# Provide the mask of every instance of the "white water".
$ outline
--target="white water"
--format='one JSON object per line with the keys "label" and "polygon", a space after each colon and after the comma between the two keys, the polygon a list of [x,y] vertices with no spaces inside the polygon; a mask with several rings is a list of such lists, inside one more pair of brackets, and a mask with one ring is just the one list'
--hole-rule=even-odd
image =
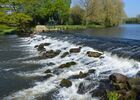
{"label": "white water", "polygon": [[104,52],[103,58],[91,58],[86,55],[87,50],[88,51],[97,51],[92,48],[88,47],[82,47],[82,49],[80,53],[76,54],[71,54],[63,59],[59,57],[64,53],[64,52],[69,51],[70,48],[74,47],[78,47],[81,45],[77,45],[69,43],[69,42],[56,39],[48,37],[37,35],[35,37],[31,38],[26,38],[26,39],[29,43],[27,46],[31,47],[30,51],[38,53],[37,52],[35,48],[32,48],[36,45],[42,43],[51,43],[51,45],[46,47],[45,46],[46,50],[60,50],[62,51],[59,56],[56,57],[51,59],[47,59],[35,61],[24,61],[24,63],[37,63],[42,64],[52,62],[56,64],[48,67],[47,65],[42,68],[37,69],[33,71],[29,71],[21,73],[16,73],[16,75],[18,75],[22,77],[30,77],[41,76],[45,76],[44,72],[46,69],[50,69],[54,70],[55,69],[60,65],[67,62],[72,61],[76,61],[77,63],[78,64],[67,69],[65,69],[58,75],[53,75],[53,77],[49,78],[49,79],[42,82],[36,82],[34,87],[31,87],[31,88],[18,91],[4,98],[4,100],[33,100],[54,89],[58,88],[59,94],[56,95],[57,100],[96,100],[96,98],[92,98],[90,97],[92,96],[87,93],[83,95],[78,94],[77,91],[78,87],[81,82],[86,81],[83,79],[70,80],[73,82],[72,86],[68,88],[59,88],[59,84],[60,82],[63,78],[67,78],[72,75],[78,74],[80,71],[85,72],[86,72],[90,69],[96,69],[96,74],[92,74],[91,76],[96,79],[104,78],[110,76],[107,74],[101,74],[102,72],[111,71],[111,73],[118,72],[116,73],[121,73],[130,77],[134,76],[140,69],[140,62],[135,61],[121,58],[119,58],[116,56],[112,56],[108,53]]}

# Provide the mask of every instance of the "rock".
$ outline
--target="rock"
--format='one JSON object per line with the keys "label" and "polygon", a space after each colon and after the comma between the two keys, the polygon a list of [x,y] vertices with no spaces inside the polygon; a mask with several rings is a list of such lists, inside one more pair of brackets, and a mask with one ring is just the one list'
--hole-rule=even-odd
{"label": "rock", "polygon": [[137,78],[140,78],[140,71],[138,71],[136,75]]}
{"label": "rock", "polygon": [[92,51],[88,51],[87,54],[89,57],[93,57],[98,58],[103,54],[101,53]]}
{"label": "rock", "polygon": [[140,78],[131,78],[130,77],[129,82],[131,86],[133,91],[135,91],[135,92],[137,95],[137,99],[135,100],[140,100]]}
{"label": "rock", "polygon": [[62,53],[64,54],[60,57],[62,58],[67,57],[65,56],[69,55],[69,52],[64,52],[66,53]]}
{"label": "rock", "polygon": [[47,52],[43,53],[43,57],[48,58],[53,58],[59,55],[61,51],[60,50],[54,51],[55,50],[51,50],[49,51],[45,51]]}
{"label": "rock", "polygon": [[116,91],[117,90],[124,90],[122,89],[129,91],[127,90],[131,90],[131,87],[128,81],[128,80],[127,76],[117,73],[115,73],[111,75],[110,74],[109,79],[112,83]]}
{"label": "rock", "polygon": [[38,48],[38,45],[35,45],[34,48]]}
{"label": "rock", "polygon": [[43,25],[37,25],[35,28],[35,33],[45,32],[48,31],[47,27]]}
{"label": "rock", "polygon": [[56,64],[52,62],[49,62],[48,64],[47,62],[47,66],[52,66]]}
{"label": "rock", "polygon": [[72,48],[68,51],[71,53],[79,53],[81,51],[81,47],[77,48]]}
{"label": "rock", "polygon": [[129,84],[125,83],[119,83],[115,84],[114,82],[113,86],[114,85],[115,90],[130,90],[131,86],[130,88]]}
{"label": "rock", "polygon": [[43,73],[51,73],[51,71],[52,70],[48,69]]}
{"label": "rock", "polygon": [[53,70],[53,74],[54,74],[58,75],[62,73],[64,71],[61,69],[56,68]]}
{"label": "rock", "polygon": [[47,74],[47,75],[43,77],[43,78],[47,79],[53,76],[52,74]]}
{"label": "rock", "polygon": [[105,88],[104,87],[99,85],[98,87],[90,92],[91,95],[92,93],[92,97],[106,97],[107,93]]}
{"label": "rock", "polygon": [[73,75],[68,78],[71,79],[75,79],[84,78],[88,76],[90,74],[86,73],[83,73],[81,70],[78,75]]}
{"label": "rock", "polygon": [[140,78],[129,78],[128,81],[131,85],[140,85]]}
{"label": "rock", "polygon": [[67,88],[72,86],[72,82],[67,79],[63,79],[60,83],[60,86],[63,87],[67,87]]}
{"label": "rock", "polygon": [[89,68],[88,73],[95,73],[96,70],[94,69],[90,69]]}
{"label": "rock", "polygon": [[44,44],[42,43],[39,45],[38,46],[37,50],[40,51],[45,51],[47,49],[44,48]]}
{"label": "rock", "polygon": [[34,48],[37,48],[38,51],[45,51],[44,45],[45,46],[49,46],[51,44],[49,43],[42,43],[39,45],[35,45]]}
{"label": "rock", "polygon": [[125,100],[136,100],[136,93],[133,91],[127,91],[125,97],[124,95]]}
{"label": "rock", "polygon": [[111,74],[109,77],[109,80],[115,83],[127,83],[128,81],[128,80],[127,76],[117,73],[113,73],[115,74]]}
{"label": "rock", "polygon": [[88,92],[95,87],[95,84],[94,83],[86,84],[82,82],[81,84],[80,82],[77,93],[82,94],[84,94]]}
{"label": "rock", "polygon": [[78,76],[80,77],[78,78],[84,78],[88,76],[88,73],[84,73],[81,71],[80,71]]}
{"label": "rock", "polygon": [[59,68],[68,68],[74,65],[76,65],[76,62],[72,61],[70,62],[68,62],[59,66]]}

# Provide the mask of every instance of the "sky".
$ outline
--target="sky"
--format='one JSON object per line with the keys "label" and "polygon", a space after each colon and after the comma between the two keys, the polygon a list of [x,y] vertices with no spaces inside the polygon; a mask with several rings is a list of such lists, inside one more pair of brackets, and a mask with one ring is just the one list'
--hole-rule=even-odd
{"label": "sky", "polygon": [[[138,15],[139,13],[140,15],[140,0],[123,0],[125,5],[125,8],[124,9],[128,17],[134,17]],[[79,0],[72,0],[72,6],[73,6],[79,3]]]}

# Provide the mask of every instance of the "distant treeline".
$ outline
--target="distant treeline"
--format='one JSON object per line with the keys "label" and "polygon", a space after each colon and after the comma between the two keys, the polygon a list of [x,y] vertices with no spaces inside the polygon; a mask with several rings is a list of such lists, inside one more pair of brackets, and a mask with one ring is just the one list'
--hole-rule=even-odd
{"label": "distant treeline", "polygon": [[125,19],[125,23],[128,24],[140,24],[140,18],[139,17],[135,17],[133,18],[129,18]]}

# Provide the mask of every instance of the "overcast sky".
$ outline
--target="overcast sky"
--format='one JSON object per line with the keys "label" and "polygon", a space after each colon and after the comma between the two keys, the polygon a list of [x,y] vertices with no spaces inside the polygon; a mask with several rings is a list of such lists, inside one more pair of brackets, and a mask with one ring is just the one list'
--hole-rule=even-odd
{"label": "overcast sky", "polygon": [[[140,14],[140,0],[122,0],[124,1],[126,14],[129,16],[127,17],[134,17],[139,14]],[[73,6],[79,3],[79,0],[72,0],[72,6]]]}

